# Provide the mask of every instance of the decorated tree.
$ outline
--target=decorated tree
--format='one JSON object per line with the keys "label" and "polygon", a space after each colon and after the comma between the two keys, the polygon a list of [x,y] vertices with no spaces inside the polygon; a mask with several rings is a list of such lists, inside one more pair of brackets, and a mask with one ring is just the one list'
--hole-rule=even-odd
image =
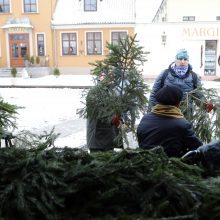
{"label": "decorated tree", "polygon": [[211,88],[207,89],[202,86],[188,93],[186,99],[182,102],[181,106],[181,110],[185,113],[186,120],[187,119],[192,122],[193,128],[197,134],[204,143],[207,143],[214,139],[218,139],[220,136],[220,102],[220,98],[216,89]]}
{"label": "decorated tree", "polygon": [[[120,127],[120,133],[126,141],[126,133],[132,131],[135,135],[135,121],[141,112],[145,112],[148,100],[147,99],[146,94],[149,90],[147,85],[144,81],[141,68],[140,67],[146,60],[145,56],[149,53],[143,51],[143,47],[139,46],[135,36],[129,36],[124,39],[120,39],[118,45],[107,43],[107,48],[109,52],[105,59],[91,64],[94,68],[91,73],[98,78],[96,78],[97,82],[94,87],[89,90],[86,90],[83,95],[86,99],[85,107],[79,111],[80,115],[87,118],[98,119],[103,119],[111,121],[117,121],[117,126]],[[105,76],[104,80],[98,81],[99,78],[103,73]]]}

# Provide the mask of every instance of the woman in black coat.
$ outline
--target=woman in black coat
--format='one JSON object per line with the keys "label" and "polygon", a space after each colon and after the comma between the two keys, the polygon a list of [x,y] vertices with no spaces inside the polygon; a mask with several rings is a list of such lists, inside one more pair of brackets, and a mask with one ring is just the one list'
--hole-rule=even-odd
{"label": "woman in black coat", "polygon": [[162,146],[165,152],[169,156],[180,157],[186,153],[187,151],[196,149],[203,144],[192,129],[191,123],[185,119],[180,109],[179,108],[179,104],[182,99],[183,95],[182,90],[175,86],[166,85],[157,92],[156,97],[158,104],[154,106],[151,112],[144,115],[139,124],[137,130],[137,135],[138,139],[139,147],[145,149],[149,149],[153,148],[157,146]]}
{"label": "woman in black coat", "polygon": [[[119,135],[119,126],[121,122],[120,117],[112,115],[112,116],[105,112],[105,108],[103,108],[103,103],[105,99],[109,99],[110,93],[108,88],[103,81],[105,77],[105,74],[101,74],[99,77],[99,82],[95,87],[91,88],[87,95],[86,99],[87,111],[87,146],[91,152],[104,151],[111,151],[115,148],[123,148],[122,140]],[[111,106],[108,108],[111,109]]]}

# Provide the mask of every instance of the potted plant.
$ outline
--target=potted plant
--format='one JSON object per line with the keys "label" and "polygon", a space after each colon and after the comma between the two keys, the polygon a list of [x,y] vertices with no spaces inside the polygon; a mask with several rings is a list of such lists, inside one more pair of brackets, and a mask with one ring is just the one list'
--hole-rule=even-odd
{"label": "potted plant", "polygon": [[12,80],[12,85],[14,85],[16,81],[17,71],[17,70],[14,66],[11,70],[12,79],[11,82]]}
{"label": "potted plant", "polygon": [[57,68],[56,67],[53,71],[54,76],[58,77],[60,74],[60,70]]}
{"label": "potted plant", "polygon": [[40,57],[38,55],[36,58],[36,64],[39,65],[40,63]]}
{"label": "potted plant", "polygon": [[32,65],[35,63],[35,59],[34,56],[31,56],[30,61]]}
{"label": "potted plant", "polygon": [[11,70],[11,75],[15,78],[17,75],[17,70],[14,66]]}

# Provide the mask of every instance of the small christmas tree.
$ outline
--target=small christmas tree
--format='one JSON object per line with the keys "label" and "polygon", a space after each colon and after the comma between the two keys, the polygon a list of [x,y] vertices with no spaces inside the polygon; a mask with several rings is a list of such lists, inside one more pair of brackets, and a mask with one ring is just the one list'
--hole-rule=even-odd
{"label": "small christmas tree", "polygon": [[145,57],[148,53],[143,51],[143,47],[138,46],[136,36],[129,36],[125,39],[120,39],[118,45],[107,43],[107,46],[109,53],[104,60],[98,61],[90,64],[94,66],[94,68],[91,73],[98,78],[101,74],[105,74],[104,80],[98,83],[92,88],[86,91],[83,95],[86,99],[85,107],[79,111],[79,114],[87,118],[98,119],[103,119],[111,121],[114,116],[119,116],[122,122],[119,126],[121,131],[120,135],[127,141],[126,134],[131,131],[135,134],[135,121],[139,116],[140,113],[146,111],[147,103],[148,101],[146,95],[149,90],[148,86],[145,83],[143,78],[142,71],[138,68],[146,61]]}
{"label": "small christmas tree", "polygon": [[186,99],[182,102],[181,107],[181,109],[185,114],[186,119],[192,122],[193,128],[196,133],[204,143],[207,143],[214,139],[216,139],[220,137],[220,102],[220,98],[216,89],[211,88],[207,89],[202,86],[188,93]]}

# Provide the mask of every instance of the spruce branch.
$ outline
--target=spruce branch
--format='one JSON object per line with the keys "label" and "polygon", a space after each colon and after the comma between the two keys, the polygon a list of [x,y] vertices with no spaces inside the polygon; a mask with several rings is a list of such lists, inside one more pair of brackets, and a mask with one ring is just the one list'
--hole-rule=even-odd
{"label": "spruce branch", "polygon": [[184,113],[187,120],[191,121],[193,128],[202,141],[206,143],[210,142],[213,139],[219,138],[220,120],[219,113],[220,115],[220,97],[219,97],[216,89],[205,89],[204,87],[200,87],[188,93],[187,92],[186,97],[181,104],[181,109],[183,113]]}
{"label": "spruce branch", "polygon": [[[145,57],[148,53],[143,51],[143,47],[137,45],[136,35],[133,36],[128,36],[124,39],[120,39],[118,45],[107,43],[107,47],[109,50],[109,54],[107,54],[105,59],[101,61],[97,61],[93,64],[94,68],[91,74],[98,76],[103,72],[106,74],[105,78],[102,82],[98,82],[94,87],[90,89],[84,97],[86,100],[86,106],[82,109],[78,110],[78,112],[81,116],[88,117],[92,119],[101,119],[105,118],[110,121],[114,115],[118,115],[122,117],[126,114],[126,118],[123,118],[126,128],[125,130],[121,129],[121,135],[123,135],[126,141],[126,135],[130,132],[135,133],[135,120],[140,117],[138,116],[146,110],[147,103],[148,101],[146,95],[149,90],[148,86],[144,81],[142,73],[138,68],[146,60]],[[133,112],[131,114],[131,108],[133,108]]]}

